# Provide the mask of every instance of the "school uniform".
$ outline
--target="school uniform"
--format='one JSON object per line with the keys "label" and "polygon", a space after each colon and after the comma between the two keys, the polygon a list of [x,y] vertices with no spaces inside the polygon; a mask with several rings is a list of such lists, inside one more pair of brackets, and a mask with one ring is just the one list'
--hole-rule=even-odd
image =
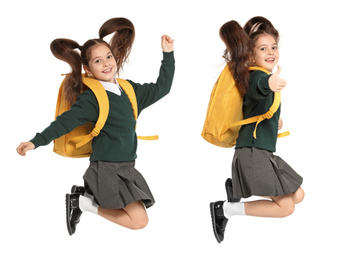
{"label": "school uniform", "polygon": [[[106,123],[98,136],[93,139],[92,144],[92,153],[90,156],[90,166],[83,176],[86,190],[89,194],[94,195],[95,201],[103,208],[123,208],[132,202],[142,200],[147,208],[153,205],[155,201],[146,181],[141,174],[134,168],[136,156],[137,138],[135,130],[136,122],[129,98],[116,83],[102,83],[107,92],[109,100],[109,114]],[[76,127],[91,121],[94,125],[97,121],[99,113],[99,109],[96,97],[91,90],[83,91],[70,110],[57,117],[55,121],[42,132],[37,134],[31,141],[35,146],[35,148],[47,144],[61,136],[72,131]],[[170,92],[174,74],[175,66],[174,56],[173,52],[167,53],[164,52],[158,79],[155,83],[151,83],[139,84],[132,81],[128,80],[133,87],[135,92],[138,106],[138,115],[146,108],[162,98]]]}
{"label": "school uniform", "polygon": [[[273,154],[276,150],[276,146],[278,130],[278,123],[280,116],[281,106],[272,118],[264,120],[258,125],[256,134],[257,138],[253,138],[253,133],[256,123],[244,125],[240,129],[236,144],[236,148],[232,164],[232,176],[233,198],[247,198],[253,195],[260,196],[277,196],[284,195],[295,192],[302,184],[303,178],[298,174],[280,157]],[[270,88],[268,82],[270,75],[262,71],[252,71],[250,74],[249,88],[243,98],[243,112],[244,118],[248,118],[266,113],[272,104],[274,99],[274,94]]]}

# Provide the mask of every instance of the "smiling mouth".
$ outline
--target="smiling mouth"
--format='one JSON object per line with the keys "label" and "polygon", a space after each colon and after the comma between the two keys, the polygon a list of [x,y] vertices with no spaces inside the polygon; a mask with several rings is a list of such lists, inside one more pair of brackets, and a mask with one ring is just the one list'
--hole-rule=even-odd
{"label": "smiling mouth", "polygon": [[268,58],[264,60],[267,62],[274,62],[275,60],[275,58]]}
{"label": "smiling mouth", "polygon": [[101,72],[106,73],[110,73],[112,70],[112,68],[108,68],[110,69],[107,69]]}

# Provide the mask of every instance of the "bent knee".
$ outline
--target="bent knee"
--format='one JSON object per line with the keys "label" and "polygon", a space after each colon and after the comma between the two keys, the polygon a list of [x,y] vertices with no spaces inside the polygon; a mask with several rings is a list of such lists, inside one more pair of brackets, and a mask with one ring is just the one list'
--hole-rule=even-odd
{"label": "bent knee", "polygon": [[286,205],[282,208],[281,216],[282,218],[287,217],[293,214],[295,209],[295,204],[293,203],[290,204],[290,203]]}
{"label": "bent knee", "polygon": [[298,204],[303,201],[304,197],[305,197],[305,193],[303,189],[301,187],[294,193],[293,197],[295,205],[296,204]]}
{"label": "bent knee", "polygon": [[130,228],[131,229],[133,230],[137,230],[145,228],[149,222],[149,219],[147,215],[145,216],[139,217],[139,218],[134,220]]}
{"label": "bent knee", "polygon": [[278,217],[281,218],[287,217],[293,214],[293,213],[295,209],[295,205],[294,201],[291,197],[287,197],[287,198],[277,202],[278,206],[279,206]]}

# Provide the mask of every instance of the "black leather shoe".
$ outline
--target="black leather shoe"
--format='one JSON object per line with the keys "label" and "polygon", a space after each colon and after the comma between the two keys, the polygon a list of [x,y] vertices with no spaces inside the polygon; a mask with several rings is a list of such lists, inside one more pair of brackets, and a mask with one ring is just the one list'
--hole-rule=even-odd
{"label": "black leather shoe", "polygon": [[71,189],[71,193],[75,193],[77,194],[84,195],[85,191],[85,188],[82,186],[73,185]]}
{"label": "black leather shoe", "polygon": [[80,222],[80,219],[82,212],[79,207],[79,196],[81,195],[73,193],[75,194],[66,194],[66,216],[67,228],[70,236],[75,233],[76,229],[76,225]]}
{"label": "black leather shoe", "polygon": [[212,222],[214,234],[219,244],[220,243],[224,240],[224,238],[225,228],[228,221],[228,220],[224,215],[223,209],[223,205],[224,201],[216,201],[218,202],[214,202],[210,203],[210,209]]}
{"label": "black leather shoe", "polygon": [[225,187],[227,195],[228,202],[240,202],[241,199],[239,198],[233,198],[232,180],[231,178],[230,178],[228,178],[225,183]]}

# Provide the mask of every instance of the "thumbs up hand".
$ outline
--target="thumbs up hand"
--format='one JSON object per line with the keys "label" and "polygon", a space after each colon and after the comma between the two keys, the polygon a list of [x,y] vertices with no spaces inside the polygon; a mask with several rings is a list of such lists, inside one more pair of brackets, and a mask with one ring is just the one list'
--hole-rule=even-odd
{"label": "thumbs up hand", "polygon": [[270,76],[269,81],[269,85],[270,89],[274,92],[278,92],[282,90],[283,90],[284,87],[286,87],[287,81],[284,79],[280,78],[279,73],[280,75],[281,69],[281,68],[278,64],[278,70],[273,74]]}

